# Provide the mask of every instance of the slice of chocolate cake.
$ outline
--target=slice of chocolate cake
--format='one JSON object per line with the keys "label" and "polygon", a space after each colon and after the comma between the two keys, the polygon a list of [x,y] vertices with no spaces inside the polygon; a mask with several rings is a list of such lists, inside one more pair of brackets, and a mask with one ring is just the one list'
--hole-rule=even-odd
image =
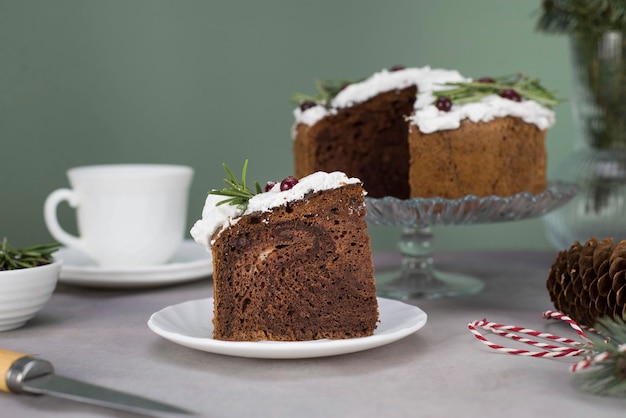
{"label": "slice of chocolate cake", "polygon": [[378,320],[378,312],[369,236],[366,232],[364,193],[360,180],[348,177],[343,173],[317,172],[298,181],[286,181],[250,198],[245,209],[227,204],[217,205],[225,197],[209,195],[203,213],[203,219],[196,222],[190,233],[212,253],[214,262],[214,338],[235,341],[273,340],[278,341],[296,341],[320,339],[340,339],[372,335]]}

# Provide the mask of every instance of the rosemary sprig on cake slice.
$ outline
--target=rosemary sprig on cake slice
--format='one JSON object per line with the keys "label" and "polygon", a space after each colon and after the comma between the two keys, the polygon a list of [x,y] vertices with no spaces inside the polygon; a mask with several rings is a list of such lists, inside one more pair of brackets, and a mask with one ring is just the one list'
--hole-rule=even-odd
{"label": "rosemary sprig on cake slice", "polygon": [[237,179],[227,165],[223,163],[223,166],[228,175],[228,178],[223,180],[228,187],[219,190],[215,189],[209,192],[209,194],[218,195],[227,197],[227,199],[221,201],[216,205],[228,204],[237,206],[238,209],[245,211],[248,205],[249,199],[255,195],[262,192],[261,187],[258,182],[255,182],[255,191],[247,187],[246,183],[246,179],[248,160],[246,159],[242,168],[241,181],[237,180]]}
{"label": "rosemary sprig on cake slice", "polygon": [[470,82],[465,82],[445,83],[456,88],[432,92],[437,99],[435,105],[441,110],[450,110],[452,103],[461,105],[462,104],[477,102],[488,96],[496,94],[504,98],[515,101],[521,101],[522,99],[533,100],[549,108],[551,108],[563,101],[555,97],[553,93],[542,86],[537,78],[531,78],[522,73],[514,75],[490,78],[486,77]]}
{"label": "rosemary sprig on cake slice", "polygon": [[60,244],[56,243],[46,244],[33,246],[15,250],[8,242],[5,236],[0,247],[0,271],[30,268],[48,264],[53,261],[52,254],[60,248]]}

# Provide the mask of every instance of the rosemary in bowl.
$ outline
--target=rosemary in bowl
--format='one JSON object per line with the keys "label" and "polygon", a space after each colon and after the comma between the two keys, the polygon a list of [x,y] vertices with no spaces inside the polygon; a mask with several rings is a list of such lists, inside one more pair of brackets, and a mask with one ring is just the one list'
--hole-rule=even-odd
{"label": "rosemary in bowl", "polygon": [[5,236],[0,247],[0,271],[13,270],[36,267],[52,263],[53,261],[52,254],[60,248],[60,244],[54,243],[33,246],[20,249],[15,249],[10,245]]}
{"label": "rosemary in bowl", "polygon": [[62,260],[53,259],[52,255],[61,245],[55,243],[51,244],[37,245],[16,250],[8,243],[6,237],[0,242],[0,332],[18,328],[22,326],[42,309],[51,297],[56,287],[60,275]]}

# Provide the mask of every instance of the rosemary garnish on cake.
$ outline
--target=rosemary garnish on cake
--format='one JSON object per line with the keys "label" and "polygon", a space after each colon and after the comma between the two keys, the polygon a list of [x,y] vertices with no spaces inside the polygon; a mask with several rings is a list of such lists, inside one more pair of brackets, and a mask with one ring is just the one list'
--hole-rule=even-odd
{"label": "rosemary garnish on cake", "polygon": [[[521,101],[522,99],[533,100],[549,108],[551,108],[563,101],[556,98],[551,91],[547,90],[540,84],[538,79],[529,77],[521,73],[515,75],[490,78],[486,77],[470,82],[461,82],[447,83],[445,84],[456,88],[432,92],[439,102],[444,98],[448,98],[450,102],[460,105],[479,101],[485,97],[496,94],[504,98],[515,101]],[[439,103],[435,104],[439,107]]]}
{"label": "rosemary garnish on cake", "polygon": [[30,268],[39,266],[49,264],[53,261],[52,253],[59,249],[60,244],[56,243],[46,244],[33,246],[16,250],[8,244],[5,236],[0,247],[0,271]]}
{"label": "rosemary garnish on cake", "polygon": [[349,85],[355,83],[362,81],[363,79],[354,80],[342,79],[340,80],[316,80],[316,94],[312,95],[309,95],[301,93],[295,93],[291,98],[292,101],[299,105],[305,103],[320,104],[318,105],[329,106],[330,102],[338,93]]}
{"label": "rosemary garnish on cake", "polygon": [[248,160],[246,159],[242,168],[241,181],[237,180],[237,179],[227,165],[223,163],[223,166],[228,175],[228,178],[223,180],[228,187],[223,188],[219,190],[215,189],[209,192],[209,194],[218,195],[227,197],[227,199],[221,201],[216,205],[228,204],[237,206],[238,209],[245,211],[248,205],[249,199],[255,195],[262,192],[261,187],[258,182],[255,182],[255,192],[246,186],[246,179]]}

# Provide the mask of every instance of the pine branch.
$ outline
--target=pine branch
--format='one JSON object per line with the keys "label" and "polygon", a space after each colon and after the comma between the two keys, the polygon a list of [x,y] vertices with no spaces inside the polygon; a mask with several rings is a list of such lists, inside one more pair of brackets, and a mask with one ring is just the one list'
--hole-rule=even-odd
{"label": "pine branch", "polygon": [[561,34],[583,33],[584,34],[599,33],[611,30],[620,31],[626,29],[626,1],[622,0],[544,0],[536,26],[537,30],[548,33]]}
{"label": "pine branch", "polygon": [[609,354],[595,363],[589,370],[576,373],[575,382],[583,389],[598,395],[626,396],[626,322],[621,318],[601,318],[594,327],[599,335],[592,334],[587,335],[592,342],[590,347],[596,354],[604,353]]}

